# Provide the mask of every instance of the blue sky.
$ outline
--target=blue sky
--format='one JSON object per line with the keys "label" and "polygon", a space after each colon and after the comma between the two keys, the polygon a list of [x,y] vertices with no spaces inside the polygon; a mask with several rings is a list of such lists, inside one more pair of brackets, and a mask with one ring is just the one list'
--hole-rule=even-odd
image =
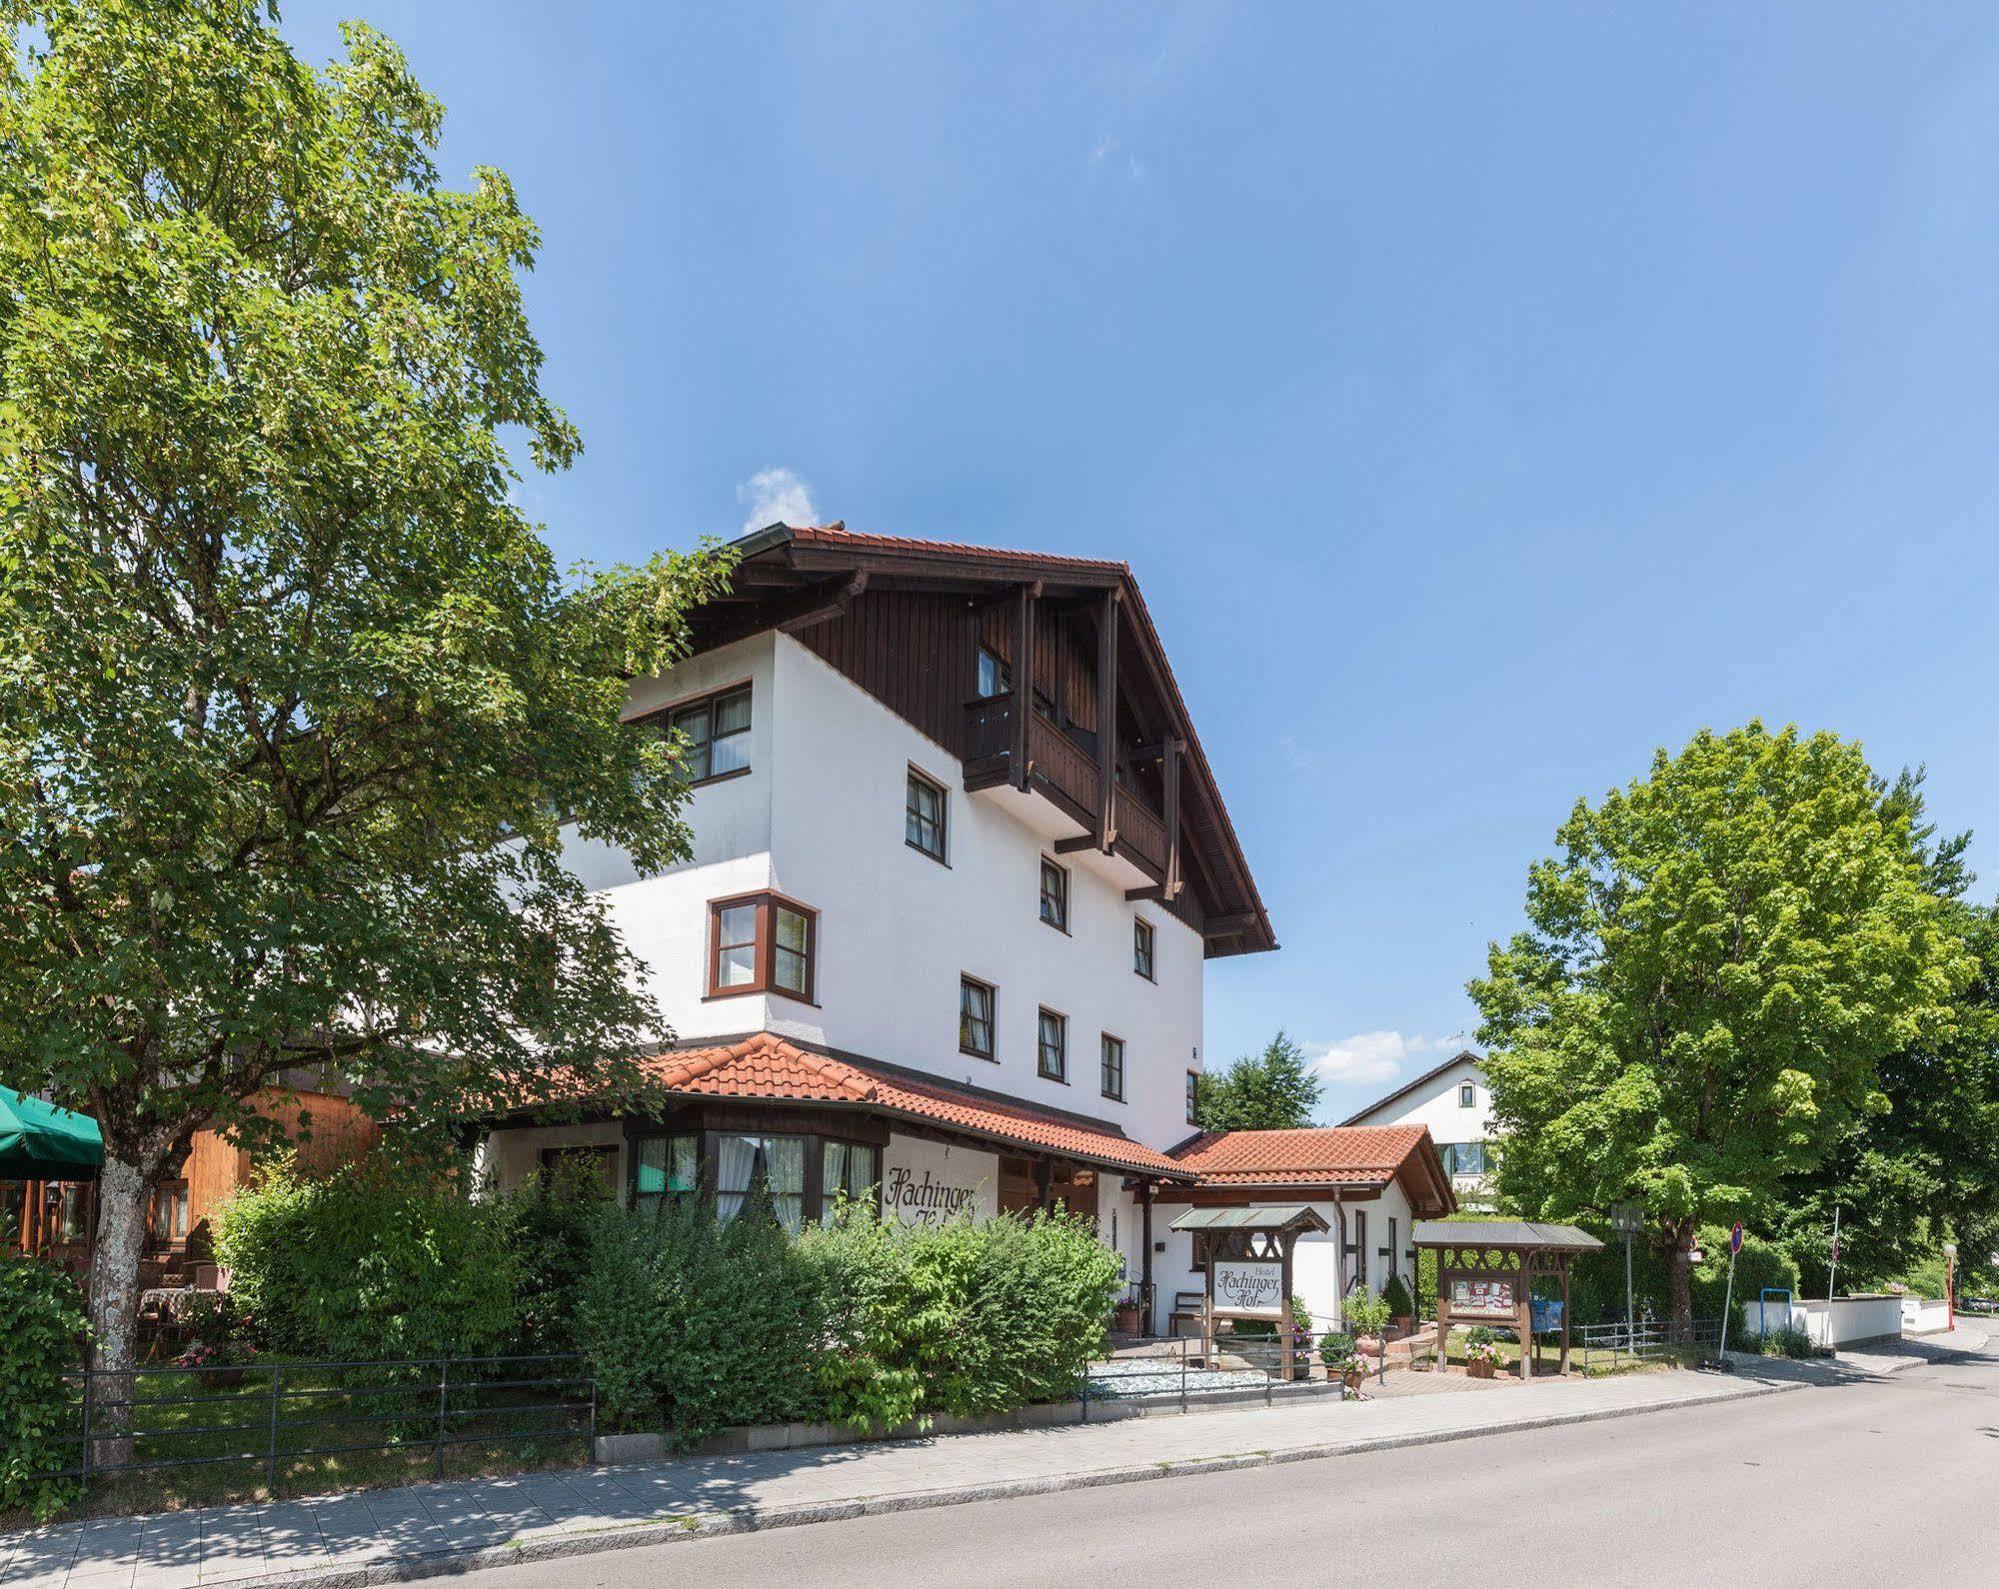
{"label": "blue sky", "polygon": [[1999,880],[1993,624],[1999,574],[1999,12],[1988,6],[1754,6],[760,5],[519,4],[508,0],[289,0],[284,25],[310,59],[333,53],[337,17],[361,14],[400,41],[448,110],[443,167],[503,166],[547,235],[529,291],[552,390],[584,430],[582,463],[521,493],[564,555],[606,561],[735,531],[774,499],[859,528],[1128,559],[1145,589],[1285,948],[1210,969],[1207,1052],[1224,1060],[1283,1026],[1323,1056],[1332,1118],[1435,1060],[1474,1017],[1462,983],[1519,923],[1524,874],[1574,800],[1644,771],[1652,748],[1756,715],[1861,737],[1879,769],[1926,761],[1935,815],[1986,834],[1973,852]]}

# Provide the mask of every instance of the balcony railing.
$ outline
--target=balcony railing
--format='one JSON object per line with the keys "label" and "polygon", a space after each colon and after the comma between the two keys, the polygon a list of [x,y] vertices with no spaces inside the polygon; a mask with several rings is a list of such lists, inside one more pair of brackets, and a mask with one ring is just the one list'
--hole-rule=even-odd
{"label": "balcony railing", "polygon": [[[1094,829],[1101,792],[1098,758],[1038,712],[1029,713],[1026,751],[1035,783],[1085,829]],[[993,781],[993,774],[1009,774],[1014,741],[1013,698],[1006,694],[967,703],[965,758],[968,782],[983,788]],[[1163,877],[1167,862],[1168,836],[1164,820],[1131,789],[1120,787],[1115,792],[1115,825],[1120,839],[1146,868]]]}

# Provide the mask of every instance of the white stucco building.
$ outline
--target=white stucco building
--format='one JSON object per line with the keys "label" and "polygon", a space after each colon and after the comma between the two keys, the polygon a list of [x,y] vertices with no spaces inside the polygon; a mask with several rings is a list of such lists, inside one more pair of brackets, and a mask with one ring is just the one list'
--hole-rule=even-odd
{"label": "white stucco building", "polygon": [[1493,1145],[1491,1095],[1479,1055],[1466,1048],[1341,1122],[1346,1127],[1410,1125],[1426,1127],[1440,1154],[1459,1201],[1470,1208],[1489,1208]]}
{"label": "white stucco building", "polygon": [[[821,1216],[838,1195],[878,1198],[885,1213],[910,1220],[1061,1205],[1092,1215],[1162,1326],[1194,1255],[1174,1251],[1154,1203],[1209,1195],[1188,1155],[1201,1056],[1205,962],[1275,948],[1274,933],[1142,599],[1126,565],[778,525],[741,540],[733,593],[697,616],[694,655],[667,675],[632,684],[632,732],[680,732],[695,748],[691,859],[657,876],[639,876],[622,853],[579,841],[569,854],[640,958],[674,1035],[646,1065],[673,1103],[651,1119],[605,1112],[565,1126],[540,1125],[527,1105],[486,1117],[485,1153],[506,1185],[562,1155],[590,1154],[609,1184],[635,1200],[711,1196],[726,1215],[759,1183],[792,1226]],[[1409,1229],[1402,1204],[1370,1230]]]}

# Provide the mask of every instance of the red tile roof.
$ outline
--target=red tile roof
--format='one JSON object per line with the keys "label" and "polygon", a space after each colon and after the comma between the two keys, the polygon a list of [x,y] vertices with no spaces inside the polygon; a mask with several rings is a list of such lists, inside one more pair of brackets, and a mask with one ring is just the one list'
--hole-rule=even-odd
{"label": "red tile roof", "polygon": [[786,526],[795,542],[848,547],[888,552],[902,551],[998,559],[1042,566],[1064,566],[1097,572],[1130,574],[1128,563],[952,542],[851,531],[839,523],[820,526]]}
{"label": "red tile roof", "polygon": [[1086,1126],[1024,1105],[988,1099],[950,1087],[868,1069],[860,1064],[812,1052],[770,1033],[759,1033],[733,1045],[666,1052],[641,1063],[649,1079],[668,1092],[694,1096],[865,1105],[872,1111],[935,1124],[1027,1148],[1051,1150],[1076,1159],[1121,1169],[1188,1178],[1188,1172],[1171,1158],[1107,1128]]}
{"label": "red tile roof", "polygon": [[1428,1137],[1423,1126],[1321,1127],[1299,1129],[1205,1133],[1173,1151],[1179,1165],[1198,1174],[1203,1185],[1273,1186],[1322,1185],[1381,1182],[1393,1178]]}

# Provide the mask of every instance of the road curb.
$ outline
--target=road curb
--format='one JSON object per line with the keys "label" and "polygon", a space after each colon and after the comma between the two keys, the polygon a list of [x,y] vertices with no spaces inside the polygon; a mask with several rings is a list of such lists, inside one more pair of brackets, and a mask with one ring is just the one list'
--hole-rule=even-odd
{"label": "road curb", "polygon": [[352,1589],[670,1543],[887,1514],[1356,1455],[1719,1404],[1809,1388],[1809,1381],[1737,1385],[1697,1399],[1549,1414],[1494,1425],[1336,1441],[1018,1479],[760,1509],[747,1507],[639,1521],[556,1537],[512,1542],[504,1545],[333,1568],[202,1581],[240,1586],[282,1585],[287,1589]]}

